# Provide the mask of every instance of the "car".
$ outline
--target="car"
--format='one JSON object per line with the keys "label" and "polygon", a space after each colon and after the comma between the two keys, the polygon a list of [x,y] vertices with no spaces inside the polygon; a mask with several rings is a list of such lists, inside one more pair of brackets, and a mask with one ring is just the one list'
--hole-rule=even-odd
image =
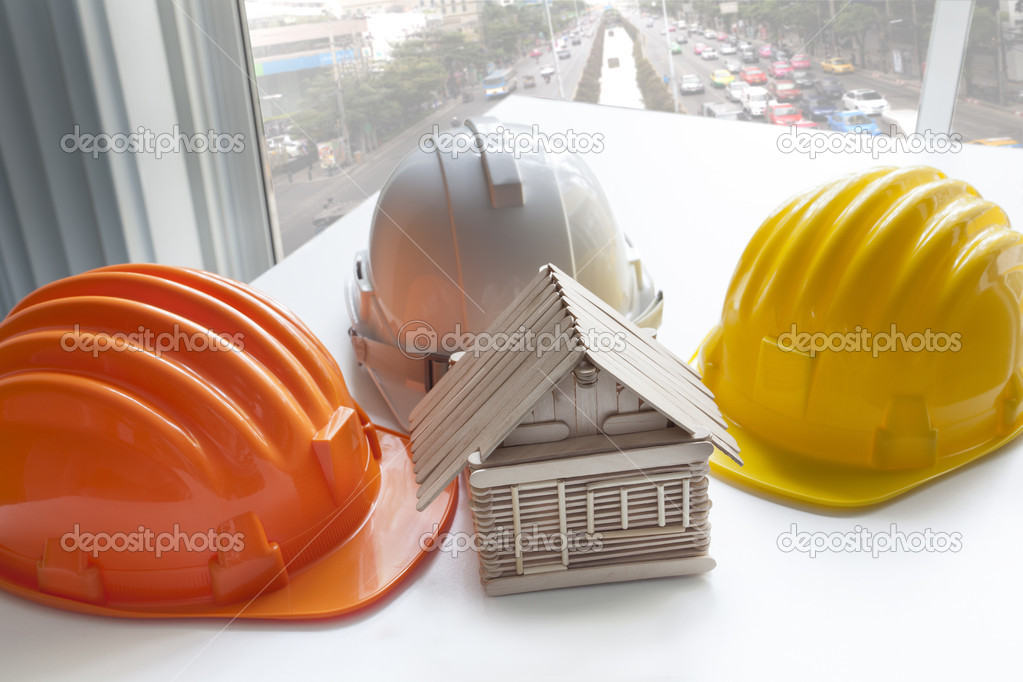
{"label": "car", "polygon": [[732,35],[728,37],[728,43],[733,46],[737,46],[740,41],[739,40],[738,36],[734,35]]}
{"label": "car", "polygon": [[770,100],[770,95],[767,90],[761,87],[749,87],[742,92],[740,101],[746,116],[750,118],[759,117],[763,115]]}
{"label": "car", "polygon": [[681,45],[677,43],[670,45],[670,50],[671,54],[675,55],[682,54],[683,50]]}
{"label": "car", "polygon": [[725,42],[727,41],[729,37],[727,34],[723,33],[719,33],[716,35],[716,39],[720,42]]}
{"label": "car", "polygon": [[792,66],[787,62],[783,61],[776,61],[769,64],[767,71],[770,76],[774,78],[782,77],[790,74],[793,70]]}
{"label": "car", "polygon": [[669,25],[668,29],[668,32],[676,32],[677,28],[675,25]]}
{"label": "car", "polygon": [[681,95],[703,93],[704,91],[704,86],[702,81],[698,75],[694,74],[686,74],[682,76],[679,85],[679,91]]}
{"label": "car", "polygon": [[809,71],[800,69],[794,69],[792,73],[788,76],[795,84],[801,88],[810,88],[814,86],[814,80],[812,75]]}
{"label": "car", "polygon": [[725,60],[723,65],[730,73],[734,74],[738,74],[742,69],[741,63],[733,59],[728,59],[730,60]]}
{"label": "car", "polygon": [[678,44],[687,44],[688,41],[685,35],[681,34],[680,34],[675,37],[675,42]]}
{"label": "car", "polygon": [[980,145],[983,146],[1006,147],[1013,148],[1023,148],[1023,143],[1022,143],[1011,137],[1006,136],[1004,137],[996,137],[982,138],[969,141],[968,144]]}
{"label": "car", "polygon": [[646,24],[647,29],[648,28],[652,28],[654,25],[654,24],[653,20],[648,20]]}
{"label": "car", "polygon": [[582,38],[577,36],[572,38],[571,43],[573,45],[582,45]]}
{"label": "car", "polygon": [[770,44],[762,46],[759,50],[758,53],[761,58],[769,59],[772,55],[772,48]]}
{"label": "car", "polygon": [[527,88],[536,87],[536,78],[532,75],[524,75],[523,78],[523,87]]}
{"label": "car", "polygon": [[789,62],[794,69],[807,70],[811,68],[811,63],[808,55],[801,53],[793,54],[789,61]]}
{"label": "car", "polygon": [[548,65],[544,65],[540,70],[540,75],[545,78],[549,78],[555,74],[556,70],[554,66]]}
{"label": "car", "polygon": [[703,102],[700,108],[699,115],[711,118],[716,118],[728,120],[739,120],[743,115],[743,111],[741,107],[725,102]]}
{"label": "car", "polygon": [[558,59],[568,59],[571,57],[571,53],[569,49],[564,48],[557,51],[557,55]]}
{"label": "car", "polygon": [[799,109],[791,104],[783,103],[773,103],[768,105],[764,113],[765,119],[767,123],[777,125],[794,125],[802,120],[802,116]]}
{"label": "car", "polygon": [[716,35],[717,35],[715,31],[711,29],[706,29],[704,32],[704,37],[708,39],[716,39]]}
{"label": "car", "polygon": [[736,46],[740,51],[753,50],[753,45],[747,41],[739,41]]}
{"label": "car", "polygon": [[726,43],[720,47],[720,55],[732,55],[737,54],[737,49],[733,45]]}
{"label": "car", "polygon": [[821,62],[821,67],[824,72],[837,74],[852,73],[855,71],[855,67],[847,59],[839,57],[827,58]]}
{"label": "car", "polygon": [[797,101],[802,98],[802,92],[792,81],[784,80],[774,80],[768,86],[768,90],[777,102],[792,102]]}
{"label": "car", "polygon": [[835,106],[833,101],[827,98],[819,97],[804,97],[799,103],[804,120],[824,121],[839,110]]}
{"label": "car", "polygon": [[303,146],[304,140],[290,133],[282,135],[271,137],[267,139],[267,147],[269,152],[282,159],[294,159],[303,156]]}
{"label": "car", "polygon": [[740,55],[740,59],[742,63],[747,64],[755,64],[759,62],[759,58],[755,52],[751,49],[741,51]]}
{"label": "car", "polygon": [[882,132],[873,118],[860,111],[838,111],[827,118],[827,124],[829,129],[839,132],[843,132],[876,135],[880,135]]}
{"label": "car", "polygon": [[529,54],[530,57],[536,58],[541,57],[543,53],[542,52],[539,48],[532,50]]}
{"label": "car", "polygon": [[788,62],[790,56],[785,50],[777,48],[773,48],[770,59],[773,61],[779,61]]}
{"label": "car", "polygon": [[841,101],[847,110],[858,110],[870,115],[875,115],[883,113],[890,110],[890,106],[883,96],[875,90],[867,88],[849,90],[843,95]]}
{"label": "car", "polygon": [[705,48],[706,50],[706,46],[703,42],[699,42],[694,45],[693,50],[693,54],[700,55]]}
{"label": "car", "polygon": [[734,102],[741,102],[741,95],[743,91],[751,86],[745,82],[740,80],[736,80],[726,86],[725,93],[726,98]]}
{"label": "car", "polygon": [[759,67],[748,67],[740,71],[740,79],[750,85],[756,85],[765,84],[769,81],[767,76]]}
{"label": "car", "polygon": [[814,87],[819,95],[835,99],[841,98],[845,92],[845,88],[837,79],[830,77],[823,77],[814,80]]}
{"label": "car", "polygon": [[713,86],[719,88],[723,88],[735,80],[735,78],[727,69],[719,69],[712,72],[710,79]]}
{"label": "car", "polygon": [[707,47],[702,51],[700,55],[701,59],[706,60],[714,60],[718,59],[718,55],[717,51],[713,48]]}

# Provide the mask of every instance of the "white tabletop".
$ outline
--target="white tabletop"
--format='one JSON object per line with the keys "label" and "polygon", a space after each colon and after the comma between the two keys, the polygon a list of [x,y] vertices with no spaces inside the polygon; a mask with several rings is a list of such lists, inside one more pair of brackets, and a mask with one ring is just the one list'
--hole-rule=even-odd
{"label": "white tabletop", "polygon": [[[163,621],[139,622],[79,615],[42,607],[0,592],[0,678],[73,676],[94,679],[288,679],[316,676],[338,679],[712,679],[1005,679],[1019,675],[1018,647],[1023,638],[1023,590],[1018,574],[1023,558],[1018,522],[1023,516],[1023,456],[1018,443],[889,504],[862,512],[830,515],[784,506],[712,480],[712,553],[718,568],[702,576],[576,588],[498,598],[483,595],[474,554],[432,556],[398,592],[355,616],[311,623]],[[973,184],[984,197],[999,203],[1018,227],[1023,225],[1023,151],[972,147],[945,156],[826,154],[815,159],[777,151],[779,128],[511,96],[495,109],[507,121],[539,124],[547,131],[603,133],[605,151],[585,157],[606,188],[618,219],[628,231],[666,297],[661,341],[687,358],[718,317],[727,284],[743,247],[761,221],[785,198],[840,174],[879,163],[898,165],[929,164]],[[352,359],[342,296],[355,251],[365,246],[373,201],[368,201],[254,283],[300,315],[338,358],[354,396],[378,421],[389,422],[382,400]],[[931,531],[962,534],[959,552],[828,553],[815,557],[779,550],[778,537],[793,525],[807,532],[887,531],[894,522],[903,533]],[[472,532],[464,490],[451,530]]]}

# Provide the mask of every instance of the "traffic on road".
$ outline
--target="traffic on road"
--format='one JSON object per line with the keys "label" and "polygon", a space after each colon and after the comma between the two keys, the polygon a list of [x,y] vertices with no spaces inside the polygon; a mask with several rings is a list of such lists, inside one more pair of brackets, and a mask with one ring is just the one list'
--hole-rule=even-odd
{"label": "traffic on road", "polygon": [[[665,30],[663,18],[635,14],[630,18],[641,31],[646,55],[660,75],[670,74],[668,59],[672,59],[679,102],[686,113],[735,119],[876,135],[894,130],[910,134],[916,129],[899,123],[898,118],[914,117],[919,103],[919,86],[882,77],[856,66],[844,57],[812,57],[805,46],[791,54],[777,45],[684,22],[671,22],[671,31]],[[953,133],[958,133],[964,142],[990,143],[993,138],[1018,142],[1023,121],[1012,113],[963,99],[958,104]]]}

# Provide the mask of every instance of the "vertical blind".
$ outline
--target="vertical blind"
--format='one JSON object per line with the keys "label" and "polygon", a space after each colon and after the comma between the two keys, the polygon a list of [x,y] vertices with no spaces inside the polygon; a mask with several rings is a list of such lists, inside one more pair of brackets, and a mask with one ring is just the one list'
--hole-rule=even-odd
{"label": "vertical blind", "polygon": [[[109,263],[146,261],[198,267],[248,281],[273,265],[275,248],[265,193],[263,161],[239,8],[233,0],[0,0],[0,316],[31,290],[50,281]],[[168,154],[83,150],[88,135],[135,136],[140,141],[142,132],[169,141],[175,133],[190,139],[196,134],[239,141],[227,152],[189,151],[184,143]]]}

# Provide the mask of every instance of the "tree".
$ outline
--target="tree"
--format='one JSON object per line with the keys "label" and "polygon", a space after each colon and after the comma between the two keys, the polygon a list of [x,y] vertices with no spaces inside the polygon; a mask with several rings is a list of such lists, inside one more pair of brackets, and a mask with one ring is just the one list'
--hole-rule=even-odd
{"label": "tree", "polygon": [[964,57],[963,70],[964,90],[968,93],[972,92],[973,83],[974,59],[978,53],[988,53],[996,46],[997,36],[997,22],[999,21],[998,4],[996,0],[978,0],[974,7],[968,37],[967,47]]}
{"label": "tree", "polygon": [[862,4],[850,4],[837,14],[832,24],[836,35],[851,39],[859,52],[859,63],[862,67],[866,62],[866,36],[869,29],[877,27],[878,17],[875,7]]}
{"label": "tree", "polygon": [[388,66],[381,79],[383,86],[390,91],[391,97],[407,112],[418,110],[424,103],[431,102],[444,85],[446,76],[443,66],[432,56],[410,54],[394,58]]}

